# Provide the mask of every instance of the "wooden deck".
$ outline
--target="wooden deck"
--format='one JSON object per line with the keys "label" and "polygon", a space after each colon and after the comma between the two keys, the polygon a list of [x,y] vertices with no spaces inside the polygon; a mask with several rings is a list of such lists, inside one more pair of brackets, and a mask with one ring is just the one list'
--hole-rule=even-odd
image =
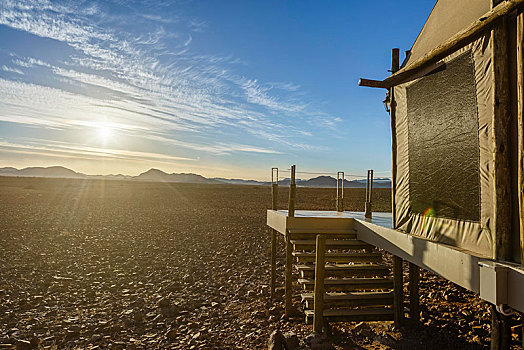
{"label": "wooden deck", "polygon": [[[338,232],[345,234],[349,232],[357,239],[368,244],[375,246],[409,262],[439,275],[467,289],[479,294],[483,298],[490,301],[494,292],[503,290],[502,300],[514,309],[524,312],[524,300],[521,296],[524,289],[524,267],[499,261],[495,262],[484,256],[480,256],[468,251],[444,244],[431,241],[392,229],[392,213],[382,213],[374,212],[372,220],[364,219],[364,212],[351,212],[295,210],[295,217],[289,217],[287,210],[267,210],[267,225],[289,239],[300,234],[311,233],[334,235]],[[490,274],[489,263],[497,267]],[[481,266],[484,266],[482,275]],[[500,276],[498,271],[503,271]]]}
{"label": "wooden deck", "polygon": [[364,221],[381,227],[388,228],[392,228],[392,213],[374,212],[372,219],[365,219],[364,212],[346,211],[342,212],[332,211],[322,211],[296,210],[294,217],[288,217],[288,210],[268,210],[267,215],[267,225],[285,235],[288,230],[313,230],[317,229],[328,230],[344,230],[353,229],[353,223],[355,219]]}

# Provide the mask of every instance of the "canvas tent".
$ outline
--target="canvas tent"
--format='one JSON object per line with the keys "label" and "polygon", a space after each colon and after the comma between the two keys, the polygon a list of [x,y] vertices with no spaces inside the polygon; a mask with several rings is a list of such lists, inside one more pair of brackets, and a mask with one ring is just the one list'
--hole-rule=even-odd
{"label": "canvas tent", "polygon": [[[497,258],[496,249],[495,208],[497,204],[495,192],[495,144],[493,140],[493,128],[496,112],[493,106],[495,96],[493,46],[492,30],[486,30],[469,43],[449,53],[443,58],[428,65],[400,83],[391,87],[392,127],[394,183],[394,227],[398,230],[431,240],[460,248],[482,257]],[[455,35],[472,25],[491,9],[491,0],[462,1],[438,0],[401,67],[406,71]],[[517,14],[514,10],[504,18],[508,42],[506,60],[509,74],[506,88],[509,98],[507,105],[511,111],[508,129],[509,166],[506,170],[513,195],[507,205],[512,212],[508,233],[512,251],[502,259],[520,263],[520,256],[517,183],[517,116],[516,20]]]}

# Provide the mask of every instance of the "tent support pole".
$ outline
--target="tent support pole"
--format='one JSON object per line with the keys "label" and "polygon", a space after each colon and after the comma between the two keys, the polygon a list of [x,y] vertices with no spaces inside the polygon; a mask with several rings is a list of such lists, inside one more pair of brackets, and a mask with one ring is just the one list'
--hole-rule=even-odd
{"label": "tent support pole", "polygon": [[[396,212],[395,203],[396,189],[397,167],[397,150],[396,127],[396,103],[394,93],[394,89],[392,86],[389,90],[390,108],[391,134],[392,165],[392,171],[391,175],[392,181],[391,197],[392,205],[392,227],[396,230]],[[393,74],[399,69],[399,48],[393,48],[391,54],[391,70]]]}
{"label": "tent support pole", "polygon": [[[397,256],[393,256],[393,265],[394,295],[393,305],[394,313],[394,323],[396,328],[398,329],[403,325],[404,311],[403,278],[403,259]],[[396,127],[396,104],[394,94],[394,89],[392,86],[389,90],[390,106],[391,130],[392,154],[392,219],[393,228],[396,228],[396,219],[395,200],[396,190],[397,156]],[[399,48],[393,48],[391,54],[391,70],[392,74],[398,71],[400,66],[399,59]]]}
{"label": "tent support pole", "polygon": [[[517,111],[518,127],[518,190],[519,212],[521,259],[521,265],[524,266],[524,13],[522,9],[519,9],[517,19],[517,83],[518,87],[517,92],[518,107]],[[522,346],[524,349],[524,313],[523,315],[521,341],[522,339]]]}
{"label": "tent support pole", "polygon": [[[491,56],[493,67],[492,71],[493,111],[492,129],[494,170],[493,175],[494,186],[493,203],[493,227],[495,235],[494,258],[499,260],[511,261],[511,173],[509,152],[510,148],[510,137],[509,133],[511,120],[511,115],[508,54],[508,37],[507,18],[503,15],[492,29],[492,47]],[[511,337],[510,318],[501,314],[492,305],[491,350],[498,350],[508,349]],[[502,0],[491,0],[492,9],[498,5]]]}

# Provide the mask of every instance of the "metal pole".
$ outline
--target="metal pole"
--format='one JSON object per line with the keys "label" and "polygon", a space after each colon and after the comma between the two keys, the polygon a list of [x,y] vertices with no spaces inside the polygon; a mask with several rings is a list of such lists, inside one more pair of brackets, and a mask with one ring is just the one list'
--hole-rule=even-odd
{"label": "metal pole", "polygon": [[[344,185],[345,177],[344,172],[337,172],[337,196],[336,200],[337,210],[339,212],[343,212],[344,210]],[[339,187],[339,185],[340,181],[341,183]]]}
{"label": "metal pole", "polygon": [[295,180],[296,170],[296,165],[292,165],[291,168],[291,179],[289,191],[289,199],[288,216],[290,217],[294,217],[295,210],[296,194],[296,184]]}
{"label": "metal pole", "polygon": [[[270,285],[270,294],[272,299],[274,299],[276,295],[275,291],[276,279],[276,248],[277,232],[275,229],[271,229],[271,257],[270,268],[271,272]],[[272,193],[272,210],[277,210],[278,196],[278,168],[271,168]],[[276,171],[276,178],[274,175]]]}
{"label": "metal pole", "polygon": [[372,199],[373,179],[373,170],[368,170],[367,174],[366,191],[365,212],[365,218],[370,219],[372,218]]}
{"label": "metal pole", "polygon": [[[292,298],[292,273],[293,255],[292,257],[293,247],[290,238],[289,232],[286,232],[285,241],[286,239],[286,255],[285,278],[285,316],[290,317],[293,311]],[[296,196],[296,185],[295,181],[296,169],[296,165],[291,165],[291,179],[289,191],[289,198],[288,217],[294,217]]]}

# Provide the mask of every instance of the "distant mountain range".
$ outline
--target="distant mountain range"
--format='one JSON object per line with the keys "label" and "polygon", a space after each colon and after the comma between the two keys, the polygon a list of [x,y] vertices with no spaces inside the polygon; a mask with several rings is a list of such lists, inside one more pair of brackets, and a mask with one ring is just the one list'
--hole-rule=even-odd
{"label": "distant mountain range", "polygon": [[[215,178],[206,178],[198,174],[188,173],[173,173],[169,174],[158,169],[151,169],[136,176],[132,176],[119,174],[115,175],[86,175],[61,166],[53,166],[51,167],[31,167],[20,169],[9,167],[0,168],[0,176],[31,177],[60,178],[93,179],[126,180],[142,181],[186,183],[217,184],[254,185],[265,186],[269,186],[271,182],[263,182],[254,180]],[[296,184],[300,187],[314,187],[331,188],[336,187],[337,180],[330,176],[320,176],[306,180],[297,179]],[[360,180],[344,180],[344,187],[349,188],[364,188],[366,184],[366,179]],[[391,188],[391,182],[389,178],[375,178],[372,185],[376,188]],[[279,185],[284,186],[289,186],[290,179],[279,180]]]}

